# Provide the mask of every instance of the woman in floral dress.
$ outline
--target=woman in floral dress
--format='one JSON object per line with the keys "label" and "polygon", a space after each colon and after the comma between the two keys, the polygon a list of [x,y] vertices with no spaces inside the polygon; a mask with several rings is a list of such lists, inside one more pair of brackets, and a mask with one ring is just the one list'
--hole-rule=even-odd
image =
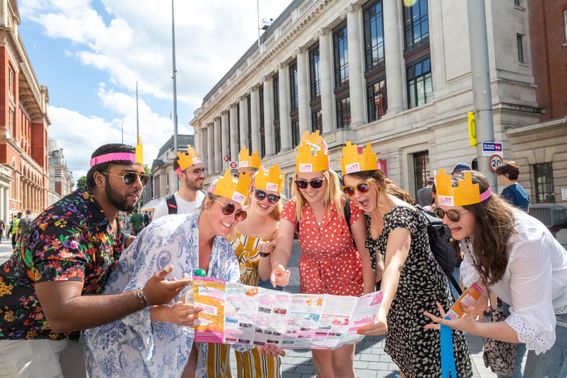
{"label": "woman in floral dress", "polygon": [[[289,275],[285,268],[289,260],[295,231],[297,232],[301,255],[299,265],[300,293],[359,296],[365,293],[372,292],[375,280],[371,269],[369,253],[365,246],[365,231],[364,218],[359,208],[351,200],[350,204],[350,224],[346,223],[345,210],[346,201],[340,190],[338,175],[329,168],[329,161],[325,143],[317,134],[311,134],[301,142],[296,159],[296,177],[292,189],[294,198],[286,203],[282,216],[276,245],[271,257],[273,283],[282,286],[287,286]],[[345,345],[334,350],[312,350],[313,360],[319,377],[355,377],[354,364],[354,345]],[[353,238],[358,248],[353,244]]]}

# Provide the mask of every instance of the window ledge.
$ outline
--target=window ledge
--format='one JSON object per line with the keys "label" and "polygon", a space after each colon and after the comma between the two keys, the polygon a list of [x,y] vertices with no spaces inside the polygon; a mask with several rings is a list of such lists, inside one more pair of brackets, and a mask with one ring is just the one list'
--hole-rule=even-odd
{"label": "window ledge", "polygon": [[567,47],[567,42],[565,42],[560,45],[563,47]]}
{"label": "window ledge", "polygon": [[526,9],[525,6],[518,5],[514,5],[514,8],[517,10],[525,12]]}

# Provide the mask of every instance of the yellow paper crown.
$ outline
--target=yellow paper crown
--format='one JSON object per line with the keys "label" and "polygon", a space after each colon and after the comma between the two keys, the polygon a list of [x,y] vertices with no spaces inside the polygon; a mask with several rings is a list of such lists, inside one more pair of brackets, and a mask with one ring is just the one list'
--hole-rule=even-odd
{"label": "yellow paper crown", "polygon": [[316,150],[318,149],[322,149],[326,152],[328,152],[328,148],[327,144],[319,133],[319,129],[314,132],[310,133],[307,131],[304,132],[300,141],[300,144],[304,142],[311,147]]}
{"label": "yellow paper crown", "polygon": [[360,154],[359,149],[357,145],[353,145],[351,141],[347,141],[346,146],[342,148],[342,157],[340,161],[343,175],[345,175],[361,171],[369,171],[378,169],[376,154],[372,150],[371,144],[367,144]]}
{"label": "yellow paper crown", "polygon": [[267,171],[262,168],[257,172],[254,178],[254,188],[267,191],[272,191],[280,193],[282,189],[284,179],[279,166],[276,164]]}
{"label": "yellow paper crown", "polygon": [[213,191],[214,194],[237,202],[241,205],[244,204],[248,196],[251,183],[250,176],[246,173],[240,174],[238,178],[233,177],[230,172],[230,169],[227,169],[222,177],[216,180]]}
{"label": "yellow paper crown", "polygon": [[317,149],[303,141],[299,147],[296,157],[296,172],[322,172],[327,170],[329,166],[329,157],[326,151],[321,148]]}
{"label": "yellow paper crown", "polygon": [[239,157],[239,168],[244,168],[246,167],[259,169],[261,164],[261,161],[258,150],[255,150],[252,155],[249,155],[249,151],[248,148],[244,147],[240,150]]}
{"label": "yellow paper crown", "polygon": [[444,169],[440,169],[435,178],[436,192],[436,203],[448,206],[462,206],[475,204],[481,202],[480,187],[478,183],[472,183],[472,172],[464,172],[464,176],[463,180],[458,180],[457,188],[452,186],[452,175],[446,174]]}
{"label": "yellow paper crown", "polygon": [[181,170],[182,171],[196,164],[202,163],[202,162],[196,150],[191,146],[187,144],[187,152],[178,151],[177,153],[178,159],[178,163]]}

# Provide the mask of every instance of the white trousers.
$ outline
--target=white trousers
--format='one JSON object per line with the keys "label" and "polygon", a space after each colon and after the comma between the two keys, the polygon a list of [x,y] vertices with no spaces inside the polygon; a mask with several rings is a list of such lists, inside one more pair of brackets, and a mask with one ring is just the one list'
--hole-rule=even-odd
{"label": "white trousers", "polygon": [[54,341],[46,339],[39,339],[37,340],[0,340],[0,378],[34,378],[39,377],[46,378],[75,377],[81,378],[86,377],[82,342],[77,342],[66,340],[62,340]]}

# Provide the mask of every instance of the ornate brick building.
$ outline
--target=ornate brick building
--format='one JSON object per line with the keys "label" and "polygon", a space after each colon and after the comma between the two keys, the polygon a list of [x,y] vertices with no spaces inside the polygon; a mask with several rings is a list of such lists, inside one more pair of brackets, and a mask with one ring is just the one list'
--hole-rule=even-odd
{"label": "ornate brick building", "polygon": [[0,219],[8,220],[10,214],[29,209],[35,214],[43,210],[47,204],[49,184],[48,173],[48,131],[49,121],[47,113],[48,92],[46,86],[39,85],[18,30],[20,18],[16,0],[0,0],[0,167]]}

